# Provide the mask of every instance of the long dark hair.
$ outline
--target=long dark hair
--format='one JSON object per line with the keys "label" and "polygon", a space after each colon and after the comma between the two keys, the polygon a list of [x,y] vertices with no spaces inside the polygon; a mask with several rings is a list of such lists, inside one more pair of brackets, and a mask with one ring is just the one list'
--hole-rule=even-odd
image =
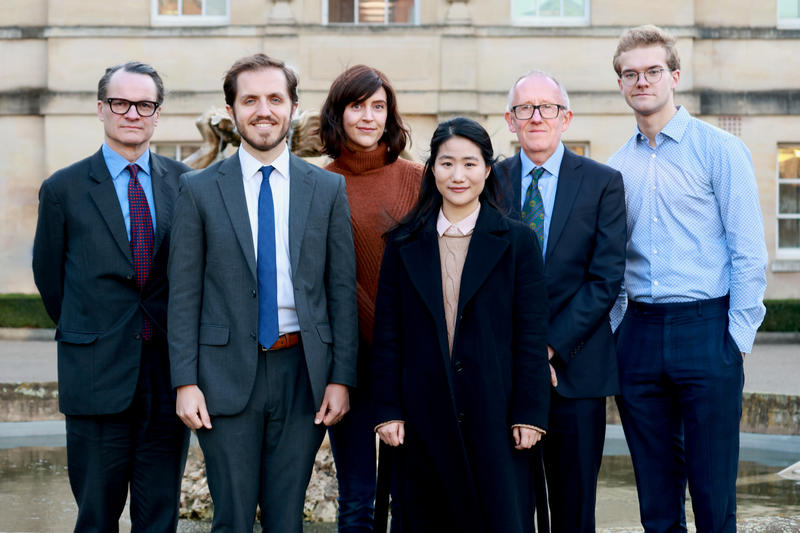
{"label": "long dark hair", "polygon": [[437,216],[442,203],[442,196],[436,185],[433,169],[441,145],[453,137],[462,137],[474,143],[480,150],[484,162],[490,169],[484,188],[479,197],[480,201],[504,213],[503,187],[494,169],[495,160],[491,140],[487,131],[474,120],[462,117],[458,117],[439,124],[432,136],[429,156],[425,164],[419,196],[415,205],[394,229],[390,232],[392,236],[401,239],[409,237],[421,228],[433,217]]}
{"label": "long dark hair", "polygon": [[334,159],[338,158],[347,139],[342,119],[345,108],[352,103],[361,103],[374,94],[379,88],[383,87],[387,97],[387,117],[383,135],[380,140],[387,146],[386,163],[389,164],[395,161],[405,148],[409,140],[409,133],[403,122],[398,110],[396,94],[387,77],[379,70],[363,65],[357,65],[347,69],[334,80],[320,112],[320,135],[325,153]]}

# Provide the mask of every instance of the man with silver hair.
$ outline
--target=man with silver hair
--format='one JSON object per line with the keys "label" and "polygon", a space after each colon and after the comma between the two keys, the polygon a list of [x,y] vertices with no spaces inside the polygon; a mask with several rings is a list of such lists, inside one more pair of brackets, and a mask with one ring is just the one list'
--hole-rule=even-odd
{"label": "man with silver hair", "polygon": [[[545,265],[550,311],[548,330],[548,355],[551,366],[551,408],[548,427],[541,446],[547,483],[552,531],[577,533],[595,530],[594,512],[597,478],[601,462],[605,431],[605,397],[619,393],[615,348],[608,317],[624,276],[626,228],[624,191],[620,172],[568,150],[560,140],[573,118],[566,89],[552,76],[542,71],[532,71],[517,80],[510,91],[505,115],[510,131],[516,134],[520,144],[520,152],[495,166],[500,176],[506,180],[511,214],[525,221],[538,236]],[[547,530],[547,522],[540,511],[539,530]],[[537,508],[543,509],[543,491],[539,490]],[[541,461],[536,453],[533,468],[541,469]]]}

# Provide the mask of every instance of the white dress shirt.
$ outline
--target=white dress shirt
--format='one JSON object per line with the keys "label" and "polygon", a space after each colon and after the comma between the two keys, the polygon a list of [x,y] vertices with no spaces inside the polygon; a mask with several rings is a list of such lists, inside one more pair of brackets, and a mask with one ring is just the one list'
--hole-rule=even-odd
{"label": "white dress shirt", "polygon": [[[290,163],[289,151],[284,144],[284,151],[271,163],[274,168],[269,178],[272,192],[274,209],[277,280],[278,320],[280,334],[299,331],[299,324],[296,312],[291,269],[289,243]],[[258,203],[262,178],[261,168],[263,164],[241,147],[238,151],[241,168],[247,207],[253,240],[255,254],[257,258],[258,234]]]}

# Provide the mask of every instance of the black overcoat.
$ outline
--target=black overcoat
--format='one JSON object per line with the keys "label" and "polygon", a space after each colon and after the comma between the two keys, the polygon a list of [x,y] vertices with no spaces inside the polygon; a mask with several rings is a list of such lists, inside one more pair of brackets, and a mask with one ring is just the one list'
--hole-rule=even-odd
{"label": "black overcoat", "polygon": [[524,533],[532,530],[531,519],[529,464],[531,452],[513,450],[512,424],[524,424],[546,429],[549,403],[549,372],[546,348],[548,313],[541,252],[535,234],[524,224],[506,218],[484,202],[472,235],[462,275],[452,357],[449,353],[443,303],[440,260],[435,216],[411,236],[396,231],[388,240],[381,269],[375,316],[372,389],[377,423],[393,420],[405,420],[405,442],[398,452],[404,531],[437,531]]}

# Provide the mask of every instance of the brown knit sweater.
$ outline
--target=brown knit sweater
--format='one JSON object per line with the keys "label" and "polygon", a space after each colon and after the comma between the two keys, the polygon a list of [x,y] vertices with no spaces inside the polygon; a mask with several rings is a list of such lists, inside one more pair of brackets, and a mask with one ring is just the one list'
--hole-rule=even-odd
{"label": "brown knit sweater", "polygon": [[340,156],[325,167],[327,170],[344,175],[353,228],[356,263],[357,299],[360,337],[362,342],[372,343],[372,333],[374,318],[374,306],[377,293],[379,272],[384,248],[383,233],[400,221],[416,202],[424,167],[420,164],[399,158],[387,166],[385,162],[386,147],[382,143],[377,149],[369,152],[353,152],[344,147]]}

